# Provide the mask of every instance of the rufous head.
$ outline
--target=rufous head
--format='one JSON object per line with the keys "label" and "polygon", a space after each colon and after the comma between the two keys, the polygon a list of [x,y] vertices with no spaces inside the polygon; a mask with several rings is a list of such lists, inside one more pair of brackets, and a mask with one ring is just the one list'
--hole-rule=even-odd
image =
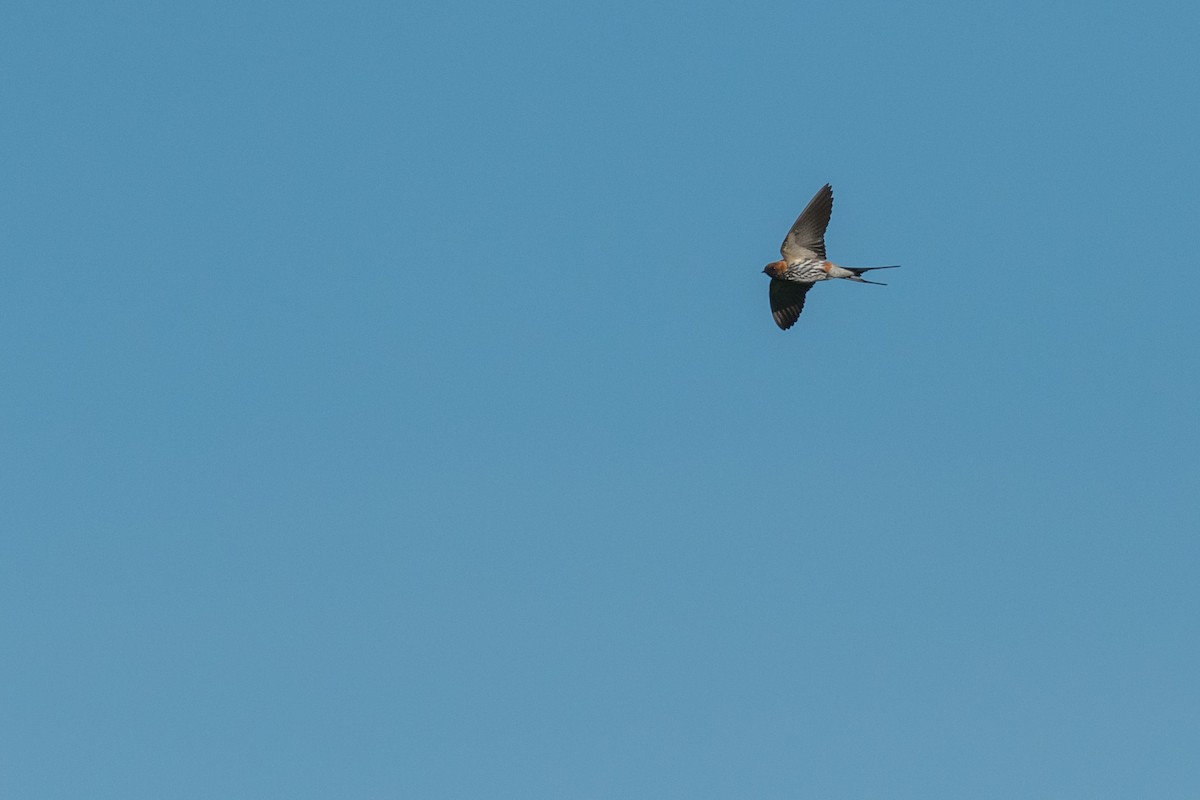
{"label": "rufous head", "polygon": [[774,278],[779,278],[783,276],[786,271],[787,267],[786,261],[782,260],[770,263],[764,268],[763,272],[768,275]]}

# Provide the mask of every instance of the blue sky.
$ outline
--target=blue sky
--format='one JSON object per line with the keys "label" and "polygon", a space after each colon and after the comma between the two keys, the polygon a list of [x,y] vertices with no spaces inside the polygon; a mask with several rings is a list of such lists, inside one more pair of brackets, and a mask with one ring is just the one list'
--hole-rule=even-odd
{"label": "blue sky", "polygon": [[[48,3],[11,6],[0,29],[2,428],[0,574],[0,794],[24,798],[604,798],[1102,798],[1195,796],[1200,790],[1200,598],[1197,265],[1200,14],[1186,3],[680,4]],[[900,264],[883,286],[817,285],[795,329],[775,329],[762,273],[796,214],[826,180],[836,188],[828,254],[847,265]]]}

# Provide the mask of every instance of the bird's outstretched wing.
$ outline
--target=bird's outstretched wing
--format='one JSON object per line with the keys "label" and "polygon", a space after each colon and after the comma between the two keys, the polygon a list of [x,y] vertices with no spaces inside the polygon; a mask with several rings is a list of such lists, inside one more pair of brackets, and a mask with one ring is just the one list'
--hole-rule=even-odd
{"label": "bird's outstretched wing", "polygon": [[814,196],[796,220],[781,246],[781,255],[790,264],[808,258],[815,258],[823,260],[826,258],[824,235],[830,220],[833,200],[831,184],[826,184]]}
{"label": "bird's outstretched wing", "polygon": [[806,294],[814,283],[790,281],[776,278],[771,279],[769,293],[770,304],[773,317],[780,329],[787,330],[796,322],[804,306]]}

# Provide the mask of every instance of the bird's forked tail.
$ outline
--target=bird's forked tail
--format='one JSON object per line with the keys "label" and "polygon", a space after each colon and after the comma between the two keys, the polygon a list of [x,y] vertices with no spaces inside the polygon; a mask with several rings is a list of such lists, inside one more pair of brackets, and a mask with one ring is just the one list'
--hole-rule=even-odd
{"label": "bird's forked tail", "polygon": [[868,267],[863,268],[853,267],[845,267],[854,274],[849,280],[877,285],[887,285],[883,283],[869,280],[867,280],[861,277],[862,274],[868,271],[883,269],[897,268],[901,265],[888,265],[890,266]]}

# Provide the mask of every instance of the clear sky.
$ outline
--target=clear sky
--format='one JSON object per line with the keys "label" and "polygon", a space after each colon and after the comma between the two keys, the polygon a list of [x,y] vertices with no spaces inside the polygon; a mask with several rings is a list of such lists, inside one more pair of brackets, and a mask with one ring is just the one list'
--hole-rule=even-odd
{"label": "clear sky", "polygon": [[[1200,14],[1192,2],[449,3],[12,3],[0,23],[0,368],[0,795],[13,798],[1107,798],[1200,796],[1200,272],[1195,249],[1200,212]],[[828,180],[836,191],[828,254],[846,265],[903,264],[878,286],[818,284],[791,332],[774,327],[761,270],[812,193]]]}

